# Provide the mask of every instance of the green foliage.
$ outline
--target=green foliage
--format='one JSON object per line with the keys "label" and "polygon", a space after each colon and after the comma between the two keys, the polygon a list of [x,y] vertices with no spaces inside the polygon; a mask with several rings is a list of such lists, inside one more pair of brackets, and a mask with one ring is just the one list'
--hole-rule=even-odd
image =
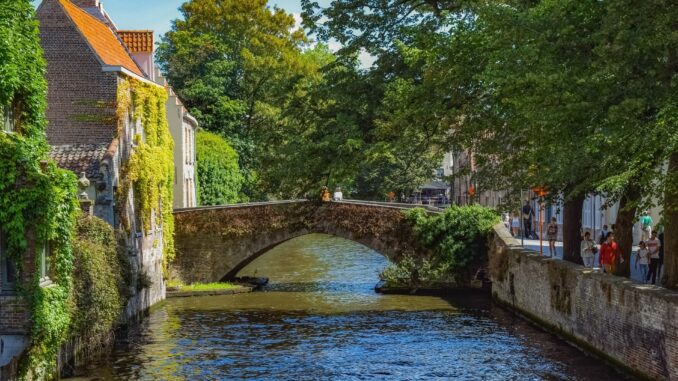
{"label": "green foliage", "polygon": [[166,114],[167,91],[162,87],[129,79],[122,82],[118,87],[118,117],[122,119],[129,113],[131,118],[141,122],[143,127],[143,136],[135,136],[136,147],[122,169],[121,185],[118,191],[119,205],[125,205],[130,186],[134,185],[134,193],[137,212],[140,212],[143,229],[151,230],[154,215],[156,224],[160,223],[163,231],[163,261],[165,268],[174,257],[174,225],[173,208],[174,156],[173,149],[174,143],[169,130]]}
{"label": "green foliage", "polygon": [[246,180],[244,192],[249,197],[260,196],[255,186],[257,180],[258,160],[256,135],[274,124],[281,110],[282,100],[291,88],[297,76],[304,76],[309,70],[306,61],[301,58],[301,47],[307,42],[302,30],[294,29],[295,23],[293,16],[277,8],[272,9],[267,6],[267,0],[226,0],[217,2],[210,0],[189,0],[180,7],[184,18],[174,22],[172,29],[162,39],[157,52],[158,62],[169,81],[203,128],[227,137],[238,153]]}
{"label": "green foliage", "polygon": [[[32,279],[18,285],[19,293],[29,304],[31,315],[31,344],[21,366],[21,379],[38,378],[53,373],[58,348],[67,339],[70,320],[69,300],[73,262],[71,243],[74,220],[77,211],[75,177],[70,172],[59,170],[47,157],[48,146],[44,135],[46,82],[44,78],[45,64],[39,42],[39,33],[32,5],[26,0],[0,2],[0,100],[0,104],[12,106],[15,117],[15,134],[0,133],[0,225],[7,239],[8,256],[17,266],[20,279]],[[24,268],[24,261],[29,245],[29,236],[35,244],[31,249],[38,252],[48,242],[51,249],[50,257],[52,286],[41,287],[37,269]]]}
{"label": "green foliage", "polygon": [[73,321],[71,329],[72,335],[81,337],[85,342],[87,350],[93,350],[100,346],[102,340],[106,340],[110,332],[116,325],[129,293],[130,264],[124,249],[117,241],[113,229],[104,221],[95,217],[83,216],[77,220],[74,246],[75,266],[73,288]]}
{"label": "green foliage", "polygon": [[196,135],[196,152],[198,187],[198,197],[200,205],[216,205],[233,203],[240,200],[240,191],[244,179],[238,167],[238,154],[225,139],[216,134],[200,130]]}
{"label": "green foliage", "polygon": [[405,257],[400,261],[389,266],[382,274],[382,278],[391,286],[400,286],[419,287],[440,284],[462,284],[470,280],[473,271],[487,261],[488,240],[494,225],[500,221],[496,212],[491,209],[476,205],[459,206],[453,205],[442,213],[438,214],[431,214],[424,209],[418,208],[408,211],[406,217],[413,226],[415,235],[421,246],[430,250],[432,254],[431,258],[418,261],[410,257]]}

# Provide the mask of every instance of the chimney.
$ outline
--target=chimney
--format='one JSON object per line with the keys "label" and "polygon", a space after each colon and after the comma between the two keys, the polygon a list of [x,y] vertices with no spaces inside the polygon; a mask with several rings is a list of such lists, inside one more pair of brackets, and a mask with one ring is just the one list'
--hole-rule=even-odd
{"label": "chimney", "polygon": [[74,4],[82,8],[86,8],[99,7],[100,0],[71,0],[73,4]]}

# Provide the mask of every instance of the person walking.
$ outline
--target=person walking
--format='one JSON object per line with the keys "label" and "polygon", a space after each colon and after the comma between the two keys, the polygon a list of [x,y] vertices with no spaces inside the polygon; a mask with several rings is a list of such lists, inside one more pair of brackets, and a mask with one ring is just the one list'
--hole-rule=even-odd
{"label": "person walking", "polygon": [[607,274],[614,274],[616,269],[616,265],[617,257],[623,264],[623,257],[621,257],[621,251],[616,242],[615,243],[615,238],[614,233],[608,233],[606,242],[602,244],[600,249],[599,264],[604,270]]}
{"label": "person walking", "polygon": [[522,208],[522,214],[524,230],[523,235],[524,233],[524,238],[529,239],[532,237],[532,222],[534,218],[534,210],[530,204],[529,199],[526,199],[524,204]]}
{"label": "person walking", "polygon": [[652,284],[656,284],[656,280],[658,277],[658,270],[660,258],[659,253],[661,243],[657,237],[657,232],[652,232],[650,240],[645,241],[646,246],[650,256],[649,272],[647,276],[647,280]]}
{"label": "person walking", "polygon": [[600,245],[604,244],[607,239],[607,237],[609,233],[609,229],[607,224],[604,224],[599,237],[598,241]]}
{"label": "person walking", "polygon": [[641,280],[644,284],[648,282],[648,276],[650,259],[650,255],[648,250],[644,241],[639,242],[639,249],[636,254],[635,268],[640,269],[641,275]]}
{"label": "person walking", "polygon": [[594,260],[596,249],[594,241],[591,238],[591,232],[585,232],[584,237],[581,243],[581,248],[580,253],[584,266],[588,268],[592,268],[594,264]]}
{"label": "person walking", "polygon": [[652,233],[652,229],[653,221],[651,217],[648,213],[649,212],[645,211],[640,219],[641,233],[641,240],[645,241],[649,239]]}
{"label": "person walking", "polygon": [[550,222],[547,227],[547,237],[549,244],[549,255],[553,257],[556,255],[556,242],[558,234],[558,226],[556,217],[552,217]]}
{"label": "person walking", "polygon": [[511,220],[511,226],[513,234],[513,236],[517,238],[519,236],[520,232],[520,224],[521,224],[520,220],[520,216],[518,212],[515,212]]}

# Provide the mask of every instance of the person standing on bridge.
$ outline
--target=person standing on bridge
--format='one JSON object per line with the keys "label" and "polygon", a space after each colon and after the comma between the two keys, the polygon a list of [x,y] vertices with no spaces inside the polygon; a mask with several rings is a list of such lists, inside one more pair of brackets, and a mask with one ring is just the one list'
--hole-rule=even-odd
{"label": "person standing on bridge", "polygon": [[336,187],[333,196],[333,200],[336,201],[342,201],[343,199],[343,194],[340,187]]}
{"label": "person standing on bridge", "polygon": [[321,188],[321,201],[325,202],[329,202],[330,200],[330,194],[326,185]]}

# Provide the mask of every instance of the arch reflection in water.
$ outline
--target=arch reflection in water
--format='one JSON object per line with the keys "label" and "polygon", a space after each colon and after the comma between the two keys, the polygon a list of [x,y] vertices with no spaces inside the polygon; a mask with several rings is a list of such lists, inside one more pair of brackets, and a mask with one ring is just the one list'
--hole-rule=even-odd
{"label": "arch reflection in water", "polygon": [[447,299],[434,297],[379,295],[373,291],[379,272],[388,264],[385,258],[361,245],[339,238],[315,233],[283,243],[257,259],[241,271],[241,275],[270,276],[271,284],[261,292],[232,296],[202,297],[169,300],[117,346],[111,362],[92,373],[105,379],[134,380],[475,380],[618,380],[623,378],[612,369],[572,348],[551,335],[538,330],[498,308],[482,297]]}

